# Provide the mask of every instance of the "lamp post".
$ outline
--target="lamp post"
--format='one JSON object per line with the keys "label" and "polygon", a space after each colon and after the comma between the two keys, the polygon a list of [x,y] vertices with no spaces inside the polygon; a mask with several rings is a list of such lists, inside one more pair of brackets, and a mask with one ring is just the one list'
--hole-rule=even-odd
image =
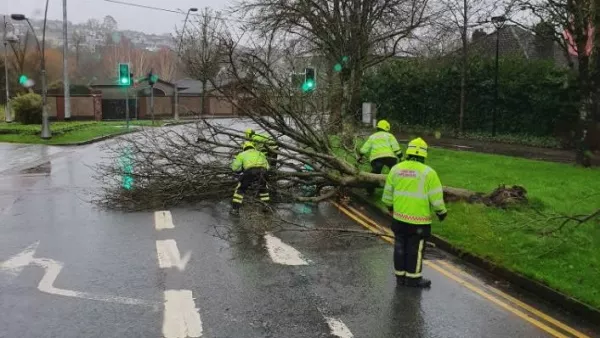
{"label": "lamp post", "polygon": [[496,30],[496,39],[495,62],[495,78],[494,83],[495,87],[494,102],[494,108],[492,112],[492,136],[496,136],[496,120],[498,107],[499,85],[498,87],[499,65],[499,31],[503,26],[507,18],[503,15],[499,16],[495,16],[491,18],[491,23],[495,26]]}
{"label": "lamp post", "polygon": [[[8,28],[9,24],[6,19],[6,16],[4,16],[4,35],[3,39],[4,49],[4,57],[5,79],[6,100],[5,115],[5,122],[12,122],[12,117],[10,105],[9,75],[8,72],[8,43],[15,43],[19,40],[14,36],[13,32],[10,36],[8,33]],[[14,32],[14,26],[11,26]]]}
{"label": "lamp post", "polygon": [[[177,62],[179,62],[183,40],[183,39],[185,32],[185,28],[190,12],[197,12],[198,8],[192,7],[188,9],[188,10],[183,24],[181,36],[177,52]],[[175,100],[174,104],[175,108],[174,115],[174,119],[177,120],[179,119],[178,108],[178,90],[177,85],[175,82],[174,94]]]}
{"label": "lamp post", "polygon": [[49,122],[49,118],[47,110],[47,91],[46,80],[45,57],[45,38],[48,4],[49,0],[46,0],[46,4],[44,18],[42,37],[42,41],[41,46],[39,40],[31,23],[25,15],[21,14],[11,14],[11,18],[17,21],[21,21],[26,20],[36,40],[38,48],[41,54],[41,70],[42,92],[42,122],[41,139],[49,139],[52,137]]}

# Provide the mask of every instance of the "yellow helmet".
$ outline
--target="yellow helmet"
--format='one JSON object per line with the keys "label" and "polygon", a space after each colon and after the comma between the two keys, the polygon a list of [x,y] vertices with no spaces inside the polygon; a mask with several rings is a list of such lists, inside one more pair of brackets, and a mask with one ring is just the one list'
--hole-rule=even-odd
{"label": "yellow helmet", "polygon": [[377,128],[380,129],[385,130],[383,131],[389,132],[391,128],[390,124],[388,121],[384,120],[379,120],[377,124]]}
{"label": "yellow helmet", "polygon": [[242,149],[245,150],[249,148],[251,148],[255,149],[255,146],[253,142],[247,141],[243,143]]}
{"label": "yellow helmet", "polygon": [[408,156],[410,155],[424,157],[422,158],[427,158],[427,154],[428,146],[426,142],[421,138],[416,138],[409,142],[407,147],[406,154]]}
{"label": "yellow helmet", "polygon": [[246,138],[249,138],[255,134],[254,130],[250,128],[246,129],[245,132]]}

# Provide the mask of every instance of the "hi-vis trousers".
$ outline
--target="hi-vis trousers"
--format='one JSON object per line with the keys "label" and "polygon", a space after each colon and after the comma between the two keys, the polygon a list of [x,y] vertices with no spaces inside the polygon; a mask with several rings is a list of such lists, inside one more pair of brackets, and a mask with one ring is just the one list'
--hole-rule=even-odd
{"label": "hi-vis trousers", "polygon": [[422,277],[423,254],[426,240],[431,234],[431,224],[419,225],[411,224],[394,220],[391,228],[395,235],[394,260],[395,276],[418,279]]}
{"label": "hi-vis trousers", "polygon": [[266,169],[262,168],[251,168],[244,171],[236,188],[233,195],[232,204],[233,208],[238,209],[243,202],[244,196],[247,190],[251,188],[258,189],[259,199],[263,202],[269,202],[270,198],[267,186],[266,177]]}

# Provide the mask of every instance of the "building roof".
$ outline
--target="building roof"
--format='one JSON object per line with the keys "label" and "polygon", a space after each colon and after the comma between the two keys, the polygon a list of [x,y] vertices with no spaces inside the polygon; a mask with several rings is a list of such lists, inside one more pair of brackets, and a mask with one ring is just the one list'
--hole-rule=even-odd
{"label": "building roof", "polygon": [[[553,41],[549,42],[551,48],[540,48],[539,41],[534,33],[516,25],[506,25],[497,31],[475,38],[470,43],[470,49],[471,53],[494,58],[496,50],[496,39],[498,34],[499,39],[498,43],[499,47],[498,51],[499,55],[504,56],[512,55],[519,56],[529,59],[537,59],[552,58],[557,65],[567,66],[567,60],[559,45]],[[462,49],[459,49],[456,53]]]}

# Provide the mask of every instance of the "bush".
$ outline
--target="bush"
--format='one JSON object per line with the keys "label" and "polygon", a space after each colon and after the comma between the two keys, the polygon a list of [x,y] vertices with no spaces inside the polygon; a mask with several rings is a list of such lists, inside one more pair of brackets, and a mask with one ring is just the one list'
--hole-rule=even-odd
{"label": "bush", "polygon": [[[447,130],[456,130],[458,126],[460,99],[460,62],[449,58],[432,60],[407,59],[399,60],[383,66],[365,77],[362,96],[363,102],[373,102],[378,104],[378,115],[404,125],[420,125],[425,127]],[[578,92],[571,75],[567,70],[556,68],[550,61],[538,60],[528,60],[517,57],[502,57],[499,63],[499,93],[496,118],[496,130],[498,134],[527,135],[538,137],[559,136],[565,128],[569,131],[577,120],[577,98]],[[472,57],[469,62],[467,88],[467,102],[464,120],[464,132],[487,133],[492,129],[492,113],[496,106],[494,100],[495,88],[494,84],[495,66],[494,59]]]}
{"label": "bush", "polygon": [[13,109],[16,121],[25,124],[40,124],[42,121],[42,98],[40,95],[33,93],[27,93],[16,97],[11,100],[12,109]]}

